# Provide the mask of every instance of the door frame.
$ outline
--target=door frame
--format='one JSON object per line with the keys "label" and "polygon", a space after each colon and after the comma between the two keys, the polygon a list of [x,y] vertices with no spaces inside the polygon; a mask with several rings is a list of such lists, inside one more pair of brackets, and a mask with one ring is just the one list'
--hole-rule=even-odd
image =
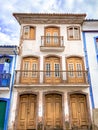
{"label": "door frame", "polygon": [[61,70],[62,70],[62,57],[57,55],[47,54],[49,55],[44,56],[43,59],[43,71],[44,69],[43,74],[44,72],[43,77],[43,81],[45,84],[45,73],[44,73],[46,68],[45,67],[46,62],[45,62],[47,58],[54,57],[58,58],[60,62],[59,65],[60,63],[60,68],[61,74],[60,72],[61,83],[62,81],[63,74]]}
{"label": "door frame", "polygon": [[36,102],[37,100],[36,105],[36,130],[37,130],[38,122],[38,104],[39,98],[39,94],[40,93],[36,92],[31,91],[33,92],[29,91],[25,91],[23,92],[19,92],[17,95],[17,100],[15,113],[15,117],[14,130],[17,130],[17,127],[18,123],[17,125],[18,120],[19,106],[20,100],[20,96],[23,95],[29,94],[34,95],[36,95],[36,99],[37,97]]}
{"label": "door frame", "polygon": [[[71,56],[67,56],[65,59],[65,62],[66,66],[65,66],[67,71],[68,71],[68,67],[67,60],[71,58],[79,58],[82,62],[82,71],[85,71],[85,65],[84,58],[82,56],[76,55],[69,55]],[[67,81],[68,83],[68,73],[66,73]],[[85,77],[83,73],[84,83],[85,81]]]}
{"label": "door frame", "polygon": [[[23,60],[27,58],[36,58],[38,61],[38,69],[39,73],[38,78],[38,83],[40,80],[40,57],[39,56],[31,55],[28,55],[21,57],[20,67],[20,71],[22,71],[23,67]],[[19,84],[21,81],[21,73],[19,76]],[[27,84],[27,83],[26,82],[26,84]]]}
{"label": "door frame", "polygon": [[87,107],[88,116],[89,128],[91,125],[91,120],[90,107],[89,98],[89,94],[85,92],[81,91],[75,91],[71,92],[68,92],[67,97],[68,95],[68,102],[69,112],[69,116],[70,128],[72,127],[72,123],[71,110],[70,100],[70,96],[73,94],[77,94],[84,95],[86,97],[86,101]]}
{"label": "door frame", "polygon": [[65,122],[64,109],[64,93],[63,92],[55,91],[45,91],[47,92],[43,92],[43,99],[42,97],[43,101],[42,100],[43,104],[43,128],[44,130],[45,120],[45,96],[49,94],[57,94],[61,95],[62,99],[62,125],[64,130],[65,128]]}

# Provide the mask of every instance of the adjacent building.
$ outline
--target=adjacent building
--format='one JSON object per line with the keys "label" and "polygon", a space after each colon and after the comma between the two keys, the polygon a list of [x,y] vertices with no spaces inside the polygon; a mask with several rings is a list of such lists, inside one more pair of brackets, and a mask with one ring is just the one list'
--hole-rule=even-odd
{"label": "adjacent building", "polygon": [[88,74],[85,57],[84,49],[84,45],[82,35],[82,26],[84,19],[85,21],[86,14],[58,14],[52,13],[54,14],[34,13],[14,13],[13,15],[17,20],[21,27],[20,32],[19,57],[18,58],[16,72],[15,82],[13,90],[13,95],[10,113],[9,123],[8,130],[27,130],[32,129],[36,130],[40,128],[44,130],[61,129],[76,128],[86,129],[90,128],[91,124],[92,101],[89,89],[90,89],[90,85],[88,81]]}
{"label": "adjacent building", "polygon": [[89,20],[85,20],[83,24],[83,38],[84,48],[86,63],[86,67],[88,71],[89,75],[90,91],[91,98],[93,111],[93,124],[97,125],[98,127],[98,78],[97,80],[98,72],[98,20],[94,20],[93,19]]}
{"label": "adjacent building", "polygon": [[12,90],[14,78],[14,71],[16,63],[16,60],[18,52],[18,48],[15,46],[0,46],[0,130],[7,130],[8,120],[9,113],[10,109],[10,105],[12,94]]}

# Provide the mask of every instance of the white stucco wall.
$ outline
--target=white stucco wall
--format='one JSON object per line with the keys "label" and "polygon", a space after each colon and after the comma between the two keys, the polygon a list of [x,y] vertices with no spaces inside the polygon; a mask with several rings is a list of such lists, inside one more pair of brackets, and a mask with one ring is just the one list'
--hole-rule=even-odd
{"label": "white stucco wall", "polygon": [[[22,57],[29,56],[38,56],[40,59],[40,70],[43,70],[44,64],[43,62],[44,56],[50,55],[48,54],[60,56],[62,60],[61,59],[62,65],[62,70],[66,70],[66,58],[69,56],[77,56],[84,57],[83,43],[82,38],[82,32],[81,35],[81,40],[77,40],[69,41],[67,39],[67,26],[71,26],[69,25],[58,25],[56,26],[60,27],[60,36],[63,36],[64,38],[64,42],[65,50],[62,52],[54,52],[52,51],[48,52],[44,52],[40,51],[41,41],[41,36],[44,36],[44,27],[49,25],[35,25],[34,23],[34,27],[36,27],[36,39],[34,40],[24,40],[22,43],[22,52],[20,56],[18,58],[17,66],[16,70],[20,70],[21,68],[21,61]],[[80,91],[84,92],[88,94],[90,109],[90,111],[92,111],[91,106],[91,104],[89,92],[89,88],[78,87],[78,86],[74,88],[75,87],[52,87],[54,86],[50,87],[45,86],[38,87],[34,86],[30,88],[29,89],[25,87],[21,88],[14,88],[13,92],[13,96],[11,104],[11,109],[9,123],[9,130],[13,128],[15,124],[15,119],[17,112],[17,100],[18,94],[19,92],[28,91],[35,92],[39,92],[40,99],[39,103],[38,112],[38,116],[43,116],[43,105],[41,99],[42,101],[43,92],[54,91],[58,91],[63,93],[64,95],[64,113],[65,121],[69,120],[69,114],[68,101],[67,97],[68,99],[67,93],[69,92],[76,91]],[[41,83],[43,80],[43,76],[40,77],[42,77],[40,81]],[[80,26],[79,24],[78,26]]]}
{"label": "white stucco wall", "polygon": [[97,37],[98,35],[98,33],[92,33],[94,32],[90,33],[86,33],[85,35],[86,39],[87,52],[88,58],[89,67],[90,71],[91,81],[93,92],[95,107],[96,108],[98,108],[98,64],[96,56],[96,52],[95,48],[94,37]]}

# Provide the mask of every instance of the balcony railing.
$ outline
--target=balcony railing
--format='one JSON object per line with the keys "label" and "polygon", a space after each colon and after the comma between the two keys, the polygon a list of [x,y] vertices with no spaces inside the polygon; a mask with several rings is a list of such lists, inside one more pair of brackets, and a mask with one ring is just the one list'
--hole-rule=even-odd
{"label": "balcony railing", "polygon": [[46,52],[49,51],[54,51],[57,52],[55,51],[59,52],[63,52],[65,48],[64,43],[63,36],[42,36],[41,39],[41,43],[40,50],[45,52],[46,50]]}
{"label": "balcony railing", "polygon": [[11,74],[7,73],[3,73],[1,74],[0,75],[0,87],[9,87],[10,83]]}
{"label": "balcony railing", "polygon": [[16,76],[15,80],[16,78],[15,84],[88,84],[88,75],[87,71],[23,71],[17,70],[16,72]]}

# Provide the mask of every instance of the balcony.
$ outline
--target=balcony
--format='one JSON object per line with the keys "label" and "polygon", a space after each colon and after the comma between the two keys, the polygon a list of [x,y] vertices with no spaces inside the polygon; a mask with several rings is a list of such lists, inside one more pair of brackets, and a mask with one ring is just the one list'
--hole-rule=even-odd
{"label": "balcony", "polygon": [[40,50],[45,52],[50,51],[52,51],[63,52],[65,48],[64,45],[64,43],[63,36],[42,36],[41,39],[41,43]]}
{"label": "balcony", "polygon": [[7,73],[4,73],[0,74],[0,91],[1,89],[2,88],[8,88],[10,86],[10,82],[11,74]]}
{"label": "balcony", "polygon": [[17,70],[16,73],[15,83],[16,87],[18,85],[23,85],[23,86],[27,85],[34,86],[32,85],[45,86],[49,86],[47,85],[52,86],[50,85],[54,86],[52,85],[59,86],[82,86],[87,87],[89,86],[88,81],[88,75],[87,71],[23,71]]}

